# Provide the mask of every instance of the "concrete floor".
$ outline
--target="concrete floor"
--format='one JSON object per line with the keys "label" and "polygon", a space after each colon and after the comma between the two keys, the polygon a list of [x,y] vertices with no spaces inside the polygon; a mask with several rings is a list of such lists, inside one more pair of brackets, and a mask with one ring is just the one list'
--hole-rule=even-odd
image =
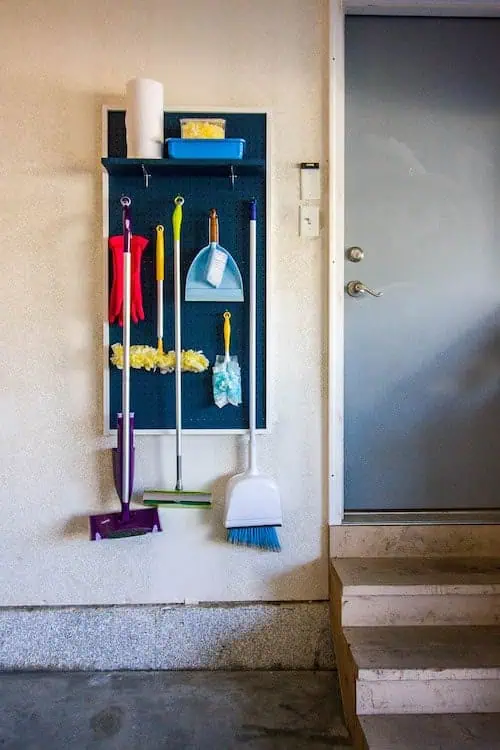
{"label": "concrete floor", "polygon": [[351,747],[342,721],[336,674],[329,672],[117,672],[111,673],[30,673],[2,674],[0,681],[0,747],[9,750],[75,749],[112,750],[230,750],[235,747],[244,750],[332,750]]}

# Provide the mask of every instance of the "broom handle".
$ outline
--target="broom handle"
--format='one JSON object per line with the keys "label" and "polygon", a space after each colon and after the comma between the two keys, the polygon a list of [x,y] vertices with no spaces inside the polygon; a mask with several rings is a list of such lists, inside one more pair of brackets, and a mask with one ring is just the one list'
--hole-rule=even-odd
{"label": "broom handle", "polygon": [[122,426],[121,477],[121,500],[123,512],[127,516],[130,497],[130,371],[130,320],[131,298],[131,239],[130,198],[126,196],[121,198],[124,242],[123,268],[123,360],[122,383]]}
{"label": "broom handle", "polygon": [[176,405],[176,490],[181,492],[183,488],[182,477],[182,373],[181,326],[181,289],[180,266],[180,237],[182,218],[182,207],[184,200],[180,195],[175,198],[175,207],[172,218],[174,243],[174,295],[175,317],[175,383]]}
{"label": "broom handle", "polygon": [[249,430],[250,434],[249,445],[249,472],[253,474],[257,473],[256,421],[256,322],[257,292],[256,287],[257,279],[256,256],[256,202],[254,198],[250,204],[250,304],[249,379]]}

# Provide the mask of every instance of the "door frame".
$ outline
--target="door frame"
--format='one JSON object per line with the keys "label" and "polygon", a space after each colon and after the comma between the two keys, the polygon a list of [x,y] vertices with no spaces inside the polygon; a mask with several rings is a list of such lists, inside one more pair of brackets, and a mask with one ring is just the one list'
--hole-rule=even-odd
{"label": "door frame", "polygon": [[[404,15],[419,16],[500,17],[500,0],[329,0],[329,35],[328,63],[329,73],[328,100],[328,160],[329,166],[328,189],[329,200],[328,221],[328,467],[328,484],[329,526],[337,526],[344,523],[344,265],[345,151],[345,53],[344,40],[346,15]],[[375,513],[374,518],[380,523],[382,513]]]}

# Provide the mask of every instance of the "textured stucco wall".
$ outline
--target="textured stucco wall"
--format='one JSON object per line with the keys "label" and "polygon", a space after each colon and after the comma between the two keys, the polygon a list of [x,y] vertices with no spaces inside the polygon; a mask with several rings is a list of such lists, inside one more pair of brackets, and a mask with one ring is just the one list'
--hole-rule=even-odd
{"label": "textured stucco wall", "polygon": [[[299,188],[297,162],[323,159],[327,0],[187,0],[180,2],[118,0],[4,0],[0,4],[0,122],[0,229],[1,363],[0,372],[0,497],[2,504],[2,543],[0,547],[0,600],[3,605],[143,603],[242,600],[313,600],[327,597],[326,502],[322,479],[325,406],[324,341],[325,252],[321,241],[302,241],[297,234]],[[271,278],[271,434],[259,439],[263,468],[278,478],[284,507],[283,552],[279,555],[232,548],[223,543],[221,516],[224,479],[240,467],[239,442],[233,437],[189,437],[185,440],[187,479],[192,486],[215,483],[215,507],[211,516],[195,511],[165,514],[165,534],[98,545],[87,542],[87,514],[117,505],[111,482],[110,441],[102,436],[102,251],[100,239],[100,123],[102,103],[123,107],[124,82],[136,75],[146,75],[164,82],[166,106],[265,107],[273,111]],[[138,438],[136,487],[172,483],[174,441],[170,436]]]}

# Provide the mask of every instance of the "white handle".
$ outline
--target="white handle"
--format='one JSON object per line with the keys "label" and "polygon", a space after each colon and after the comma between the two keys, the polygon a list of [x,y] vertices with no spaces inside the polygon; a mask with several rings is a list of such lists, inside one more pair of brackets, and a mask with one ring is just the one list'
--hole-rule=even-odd
{"label": "white handle", "polygon": [[250,219],[250,317],[249,350],[249,420],[250,440],[249,461],[250,465],[249,469],[250,473],[257,473],[256,440],[256,330],[257,280],[256,257],[256,219]]}
{"label": "white handle", "polygon": [[[131,255],[130,248],[124,252],[123,313],[123,363],[122,386],[122,463],[121,492],[123,504],[129,504],[130,486],[130,319],[131,297]],[[130,233],[127,238],[130,243]]]}
{"label": "white handle", "polygon": [[163,339],[163,280],[158,280],[157,283],[157,339]]}

